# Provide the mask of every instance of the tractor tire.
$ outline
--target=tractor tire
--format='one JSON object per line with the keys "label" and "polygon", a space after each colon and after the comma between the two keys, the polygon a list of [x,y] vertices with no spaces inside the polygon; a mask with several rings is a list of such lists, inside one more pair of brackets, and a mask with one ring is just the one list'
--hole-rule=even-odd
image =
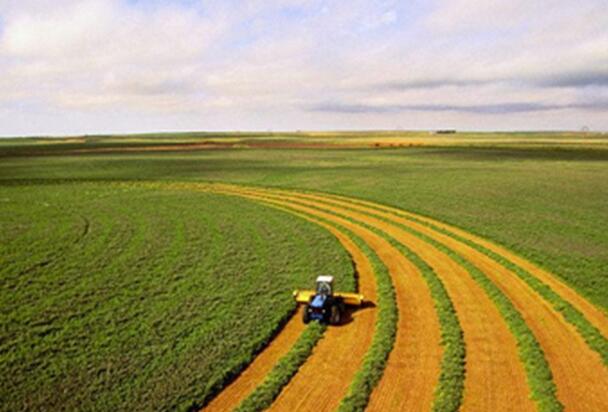
{"label": "tractor tire", "polygon": [[302,312],[302,319],[304,324],[308,324],[310,322],[309,305],[304,305]]}
{"label": "tractor tire", "polygon": [[342,313],[341,309],[339,305],[340,304],[333,304],[331,307],[330,317],[329,322],[331,325],[339,325],[341,321]]}

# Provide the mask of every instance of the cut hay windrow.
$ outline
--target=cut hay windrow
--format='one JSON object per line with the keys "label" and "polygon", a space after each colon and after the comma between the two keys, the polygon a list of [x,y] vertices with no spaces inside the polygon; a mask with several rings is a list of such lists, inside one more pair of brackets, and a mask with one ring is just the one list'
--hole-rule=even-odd
{"label": "cut hay windrow", "polygon": [[365,410],[372,392],[382,377],[390,354],[394,345],[397,331],[398,313],[395,293],[389,272],[373,250],[357,237],[353,236],[353,239],[369,258],[373,266],[378,287],[378,297],[377,301],[378,311],[376,326],[372,343],[365,357],[363,364],[355,376],[349,388],[348,394],[341,400],[339,412],[356,411],[361,411]]}
{"label": "cut hay windrow", "polygon": [[[400,223],[393,223],[398,227],[418,237],[423,241],[434,246],[463,266],[474,279],[479,283],[494,302],[516,338],[521,360],[526,369],[526,374],[532,397],[538,404],[539,410],[548,411],[560,411],[563,407],[556,397],[556,390],[549,367],[540,346],[532,333],[525,323],[521,315],[513,306],[506,296],[476,267],[456,253],[436,240]],[[446,405],[446,401],[436,397],[436,405]],[[438,410],[454,410],[454,408],[439,407]],[[392,222],[388,217],[380,217],[383,221]],[[414,255],[410,259],[420,259]],[[404,253],[412,253],[404,249]],[[420,264],[427,265],[422,260]]]}
{"label": "cut hay windrow", "polygon": [[[427,283],[435,304],[439,319],[441,330],[441,341],[444,351],[442,356],[440,377],[435,392],[432,409],[436,411],[455,411],[459,409],[463,395],[465,368],[465,346],[463,338],[463,333],[451,301],[441,281],[429,266],[422,259],[393,240],[388,238],[389,243],[415,264]],[[369,382],[374,385],[363,385],[366,381],[360,382],[354,381],[351,390],[351,394],[343,400],[340,410],[346,411],[357,410],[364,410],[369,396],[375,385],[374,380],[380,380],[379,376]],[[369,230],[381,237],[386,237],[385,233],[368,224],[363,223]],[[354,218],[344,217],[350,222],[362,224]],[[322,204],[318,204],[314,206],[324,211]],[[337,216],[341,215],[331,209],[329,212]],[[355,387],[360,387],[359,392],[353,391]]]}
{"label": "cut hay windrow", "polygon": [[429,237],[404,226],[404,230],[409,230],[425,241],[434,245],[465,267],[473,278],[479,283],[494,302],[517,340],[520,356],[526,370],[527,378],[531,393],[531,397],[537,402],[539,411],[563,411],[563,406],[556,397],[556,388],[548,362],[540,345],[519,311],[513,305],[504,293],[481,271],[464,258],[445,246]]}
{"label": "cut hay windrow", "polygon": [[526,369],[528,383],[530,387],[532,397],[538,404],[539,411],[559,411],[564,408],[556,397],[556,388],[552,378],[552,374],[541,347],[521,315],[500,289],[494,285],[486,275],[476,267],[457,253],[435,240],[407,226],[396,223],[403,229],[418,237],[425,242],[431,244],[456,261],[466,269],[475,281],[479,283],[494,302],[517,340],[521,359]]}
{"label": "cut hay windrow", "polygon": [[[514,289],[518,278],[507,275],[508,269],[494,261],[486,257],[487,261],[480,258],[476,255],[471,256],[470,250],[466,249],[467,245],[440,233],[434,232],[427,227],[432,238],[443,236],[448,239],[440,238],[441,243],[452,242],[448,246],[470,259],[475,266],[481,265],[480,268],[511,302],[514,308],[522,314],[543,349],[548,355],[547,360],[555,377],[559,402],[565,405],[584,405],[591,408],[596,408],[603,403],[601,387],[602,383],[606,381],[604,368],[599,366],[588,351],[582,350],[572,351],[569,346],[564,346],[564,342],[568,340],[579,346],[581,341],[576,340],[576,330],[568,328],[554,317],[549,316],[547,312],[548,308],[542,305],[538,298],[524,288]],[[319,203],[309,199],[316,197],[318,202],[339,203],[339,200],[329,200],[319,195],[304,194],[281,190],[272,191],[256,188],[249,191],[267,198],[277,198],[290,200],[303,204],[307,204],[319,208]],[[594,394],[589,400],[582,398],[576,382],[580,380],[582,375],[589,373],[594,370],[599,376],[596,382],[588,384]],[[565,369],[566,361],[575,358],[589,367],[570,376]],[[417,224],[394,214],[386,214],[385,218],[410,226]],[[361,217],[340,208],[332,211],[344,216],[349,216],[361,224]],[[352,203],[342,201],[347,209],[351,208],[355,209],[359,208]],[[553,323],[552,328],[542,328],[540,324]],[[369,213],[373,215],[383,214],[372,208]],[[497,307],[496,300],[492,299],[491,307]],[[553,402],[546,402],[544,406],[560,404]],[[332,210],[325,205],[323,210]],[[559,352],[554,351],[556,347],[560,347]],[[483,296],[488,292],[483,288]],[[370,224],[370,219],[366,218],[366,222]],[[512,327],[509,332],[515,333]],[[490,270],[488,264],[495,269]],[[520,357],[518,351],[515,357]],[[524,380],[529,380],[529,375]],[[501,311],[501,315],[507,312]]]}

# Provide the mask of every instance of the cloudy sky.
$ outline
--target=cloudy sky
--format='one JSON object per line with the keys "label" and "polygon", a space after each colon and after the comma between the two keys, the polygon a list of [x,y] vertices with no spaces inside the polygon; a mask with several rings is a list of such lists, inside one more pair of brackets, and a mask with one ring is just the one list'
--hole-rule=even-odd
{"label": "cloudy sky", "polygon": [[579,130],[583,125],[595,130],[608,130],[608,5],[605,0],[415,0],[411,1],[221,0],[217,1],[119,0],[0,0],[0,136],[177,130],[395,129],[560,129]]}

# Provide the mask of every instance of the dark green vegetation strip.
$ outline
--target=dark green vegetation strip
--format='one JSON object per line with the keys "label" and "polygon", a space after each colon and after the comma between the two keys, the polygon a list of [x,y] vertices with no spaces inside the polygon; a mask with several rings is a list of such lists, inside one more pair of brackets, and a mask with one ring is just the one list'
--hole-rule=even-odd
{"label": "dark green vegetation strip", "polygon": [[519,312],[504,293],[479,269],[460,255],[439,242],[409,227],[380,217],[382,219],[416,236],[445,253],[466,269],[474,280],[482,287],[495,304],[516,339],[520,358],[523,362],[532,396],[537,403],[540,411],[563,411],[563,406],[556,397],[556,387],[553,381],[551,370],[541,347],[532,332]]}
{"label": "dark green vegetation strip", "polygon": [[340,284],[352,284],[352,267],[348,255],[332,235],[311,223],[254,203],[199,192],[159,190],[95,183],[66,183],[42,185],[0,186],[0,362],[2,410],[70,409],[75,410],[184,410],[205,400],[248,364],[296,307],[288,290],[310,287],[316,274],[331,272]]}
{"label": "dark green vegetation strip", "polygon": [[294,345],[285,356],[280,359],[263,381],[234,411],[245,412],[261,411],[267,409],[285,386],[309,356],[317,342],[322,338],[325,327],[317,322],[312,322],[305,330]]}
{"label": "dark green vegetation strip", "polygon": [[575,327],[590,347],[600,355],[604,364],[608,366],[608,340],[602,335],[600,331],[587,320],[584,315],[547,285],[524,269],[500,255],[470,240],[431,224],[412,217],[407,218],[453,238],[478,250],[502,265],[516,274],[527,284],[549,302],[551,303],[553,307],[563,315],[565,319]]}

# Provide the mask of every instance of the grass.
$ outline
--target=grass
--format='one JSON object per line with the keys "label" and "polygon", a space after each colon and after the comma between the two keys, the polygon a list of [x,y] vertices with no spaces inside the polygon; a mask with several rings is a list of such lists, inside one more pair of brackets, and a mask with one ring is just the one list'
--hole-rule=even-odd
{"label": "grass", "polygon": [[324,191],[379,202],[445,221],[503,245],[559,276],[605,311],[608,307],[608,278],[603,274],[608,261],[608,192],[603,189],[608,178],[608,152],[591,147],[577,149],[525,147],[515,148],[493,147],[477,148],[422,148],[371,150],[263,150],[232,149],[171,153],[133,153],[68,156],[4,157],[0,165],[0,185],[45,184],[63,180],[124,181],[136,180],[157,181],[214,181]]}
{"label": "grass", "polygon": [[[608,310],[608,231],[607,150],[595,143],[564,143],[581,135],[464,135],[466,145],[480,146],[478,139],[497,138],[517,141],[485,142],[482,147],[440,147],[369,150],[319,150],[227,149],[192,152],[166,152],[60,155],[67,149],[81,149],[82,143],[0,140],[0,267],[2,316],[0,322],[0,371],[6,378],[0,386],[3,410],[63,407],[75,409],[183,409],[204,401],[250,361],[294,307],[289,296],[273,299],[274,291],[309,285],[312,276],[322,270],[347,279],[351,272],[347,257],[330,235],[295,218],[246,202],[198,193],[155,190],[107,183],[220,181],[241,184],[322,191],[379,202],[442,220],[505,246],[555,274],[601,308]],[[579,330],[606,361],[606,342],[582,316],[541,284],[535,284],[537,291],[551,301]],[[171,144],[174,136],[131,136],[128,145]],[[363,390],[373,384],[383,355],[371,356],[370,369],[359,381]],[[91,137],[86,147],[121,147],[126,143],[118,138]],[[272,302],[278,309],[271,312],[244,311],[252,300]],[[303,136],[254,135],[239,138],[296,141]],[[259,294],[239,289],[235,276],[247,285],[262,281]],[[229,135],[177,136],[187,144],[200,138],[234,139]],[[525,341],[526,333],[505,305],[504,314]],[[369,140],[371,132],[346,136],[352,140]],[[531,342],[527,342],[530,360],[538,356]],[[342,139],[341,134],[305,138]],[[519,276],[527,276],[519,267],[510,266]],[[383,140],[396,137],[390,134],[381,134]]]}
{"label": "grass", "polygon": [[294,345],[284,357],[280,359],[262,383],[245,399],[241,403],[235,410],[235,412],[247,412],[262,411],[268,408],[279,394],[281,390],[289,381],[308,357],[312,351],[317,342],[322,338],[325,326],[313,321],[305,330]]}
{"label": "grass", "polygon": [[203,402],[251,360],[295,307],[289,292],[298,287],[308,287],[316,274],[330,272],[342,283],[352,282],[352,270],[348,256],[329,233],[309,223],[253,203],[208,194],[173,190],[160,191],[131,185],[110,185],[94,183],[67,183],[56,185],[1,186],[0,191],[0,232],[1,320],[0,361],[2,410],[43,409],[137,410],[164,409],[185,409]]}

